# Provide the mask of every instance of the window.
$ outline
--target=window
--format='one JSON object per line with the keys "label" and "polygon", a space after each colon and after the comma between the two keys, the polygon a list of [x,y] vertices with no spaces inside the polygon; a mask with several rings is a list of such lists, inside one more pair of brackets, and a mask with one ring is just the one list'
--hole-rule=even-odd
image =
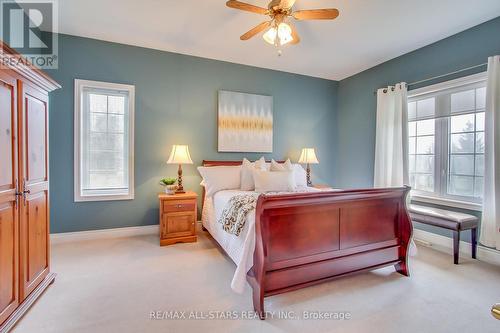
{"label": "window", "polygon": [[75,80],[75,201],[125,200],[134,198],[134,170],[133,166],[134,146],[133,126],[134,116],[134,86],[82,80]]}
{"label": "window", "polygon": [[453,201],[480,204],[482,200],[483,190],[484,156],[484,118],[486,91],[486,76],[482,73],[415,90],[409,92],[408,104],[409,170],[410,181],[414,194],[421,196],[433,197]]}

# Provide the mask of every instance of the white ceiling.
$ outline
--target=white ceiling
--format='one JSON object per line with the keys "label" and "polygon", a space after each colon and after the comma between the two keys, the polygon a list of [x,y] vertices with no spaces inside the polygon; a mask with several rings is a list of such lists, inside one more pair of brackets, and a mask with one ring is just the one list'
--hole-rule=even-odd
{"label": "white ceiling", "polygon": [[[223,0],[63,0],[59,4],[59,30],[63,33],[134,45],[289,72],[330,79],[340,80],[393,58],[449,36],[496,17],[500,16],[500,0],[297,0],[295,9],[338,8],[341,16],[333,21],[297,21],[296,26],[302,40],[298,45],[285,47],[282,56],[278,57],[274,47],[264,42],[260,35],[246,42],[240,41],[239,36],[254,26],[265,20],[265,16],[227,8]],[[248,3],[266,7],[268,0],[247,0]]]}

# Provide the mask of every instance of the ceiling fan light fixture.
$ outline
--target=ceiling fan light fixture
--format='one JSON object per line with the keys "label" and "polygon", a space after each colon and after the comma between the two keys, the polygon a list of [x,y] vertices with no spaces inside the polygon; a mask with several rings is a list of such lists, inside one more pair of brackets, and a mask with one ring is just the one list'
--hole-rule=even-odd
{"label": "ceiling fan light fixture", "polygon": [[287,23],[281,22],[277,27],[273,26],[274,27],[269,28],[263,36],[263,39],[268,43],[272,45],[281,46],[287,44],[293,40],[291,27]]}

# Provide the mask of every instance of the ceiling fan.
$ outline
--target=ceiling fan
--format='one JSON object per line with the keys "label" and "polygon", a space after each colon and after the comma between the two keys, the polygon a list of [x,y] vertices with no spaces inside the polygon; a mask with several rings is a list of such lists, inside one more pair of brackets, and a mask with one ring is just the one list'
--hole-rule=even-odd
{"label": "ceiling fan", "polygon": [[287,19],[292,18],[299,20],[332,20],[338,17],[339,11],[333,8],[327,9],[299,10],[294,12],[293,7],[297,0],[272,0],[268,5],[268,9],[235,0],[228,0],[225,5],[231,8],[264,15],[269,16],[271,20],[263,22],[240,36],[240,40],[247,40],[267,29],[263,36],[264,40],[268,43],[279,47],[286,44],[296,44],[300,42],[300,39],[295,28],[290,22],[286,22]]}

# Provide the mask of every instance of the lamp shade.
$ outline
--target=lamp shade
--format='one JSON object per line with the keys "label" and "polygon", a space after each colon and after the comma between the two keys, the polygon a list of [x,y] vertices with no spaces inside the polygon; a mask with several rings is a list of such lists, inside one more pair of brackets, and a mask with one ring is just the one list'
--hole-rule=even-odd
{"label": "lamp shade", "polygon": [[319,162],[316,156],[314,148],[303,148],[298,163],[305,164],[309,163],[310,164],[318,164]]}
{"label": "lamp shade", "polygon": [[189,150],[187,145],[173,145],[171,153],[167,162],[169,164],[193,164],[193,162],[190,157]]}

